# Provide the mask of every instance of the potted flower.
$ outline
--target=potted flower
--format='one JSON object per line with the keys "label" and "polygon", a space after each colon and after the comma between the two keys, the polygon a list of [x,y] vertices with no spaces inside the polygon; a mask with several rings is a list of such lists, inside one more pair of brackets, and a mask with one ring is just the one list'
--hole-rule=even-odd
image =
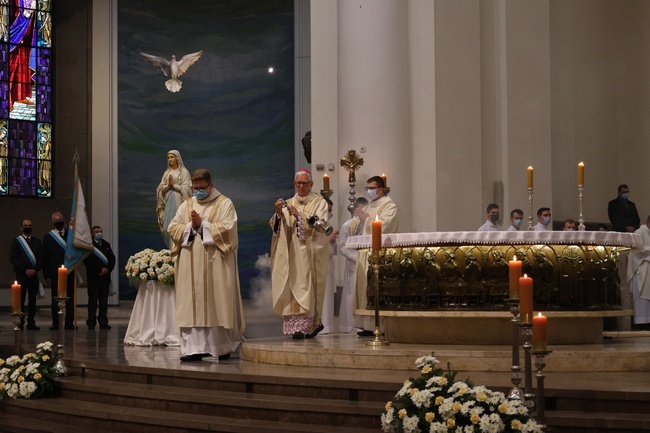
{"label": "potted flower", "polygon": [[171,250],[165,249],[158,251],[148,248],[133,255],[129,258],[125,267],[125,271],[130,284],[137,287],[140,282],[150,280],[159,281],[164,285],[174,285],[174,270],[175,258],[171,256]]}
{"label": "potted flower", "polygon": [[415,363],[421,374],[418,378],[406,380],[392,401],[387,402],[381,418],[383,432],[408,433],[463,433],[484,432],[497,433],[504,432],[535,433],[543,431],[529,415],[523,401],[516,399],[510,399],[500,392],[495,392],[483,386],[474,386],[468,381],[456,381],[456,373],[449,370],[445,372],[438,366],[439,362],[434,356],[424,356],[417,359]]}
{"label": "potted flower", "polygon": [[36,353],[28,353],[22,357],[16,356],[12,356],[6,359],[0,359],[0,397],[4,398],[7,397],[15,399],[20,398],[35,398],[51,394],[53,390],[55,373],[54,368],[56,363],[53,357],[52,348],[54,344],[48,341],[37,345]]}

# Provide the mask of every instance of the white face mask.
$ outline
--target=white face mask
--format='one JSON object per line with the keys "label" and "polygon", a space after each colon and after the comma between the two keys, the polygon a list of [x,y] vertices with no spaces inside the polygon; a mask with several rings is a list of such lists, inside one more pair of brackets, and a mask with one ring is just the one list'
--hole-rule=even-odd
{"label": "white face mask", "polygon": [[366,190],[366,193],[372,202],[373,201],[377,199],[377,193],[376,189],[369,189],[371,190]]}
{"label": "white face mask", "polygon": [[522,220],[523,219],[514,219],[513,224],[514,227],[519,228],[521,226]]}

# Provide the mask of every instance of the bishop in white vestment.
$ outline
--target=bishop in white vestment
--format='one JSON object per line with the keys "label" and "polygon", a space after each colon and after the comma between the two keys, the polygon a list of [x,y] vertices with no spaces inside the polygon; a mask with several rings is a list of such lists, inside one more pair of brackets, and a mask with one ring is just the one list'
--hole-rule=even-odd
{"label": "bishop in white vestment", "polygon": [[634,324],[643,324],[650,323],[650,215],[645,222],[634,232],[642,236],[644,248],[638,251],[633,251],[629,253],[627,274],[628,283],[633,296],[634,320]]}
{"label": "bishop in white vestment", "polygon": [[245,327],[240,290],[237,260],[238,239],[237,228],[237,215],[232,201],[213,187],[210,174],[207,170],[199,169],[192,176],[193,197],[182,203],[168,229],[175,246],[173,253],[178,255],[175,270],[176,310],[176,321],[181,333],[181,361],[199,361],[206,356],[217,356],[221,359],[227,359],[239,346],[244,339],[243,335]]}

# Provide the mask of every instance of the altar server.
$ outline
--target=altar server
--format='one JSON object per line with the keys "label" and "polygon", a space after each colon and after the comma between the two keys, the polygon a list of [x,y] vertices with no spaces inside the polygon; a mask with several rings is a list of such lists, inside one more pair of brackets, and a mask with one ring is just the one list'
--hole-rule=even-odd
{"label": "altar server", "polygon": [[650,323],[650,215],[646,220],[645,224],[641,225],[635,232],[642,237],[644,246],[642,250],[635,251],[631,251],[628,259],[627,280],[633,296],[634,320],[634,324],[645,324]]}

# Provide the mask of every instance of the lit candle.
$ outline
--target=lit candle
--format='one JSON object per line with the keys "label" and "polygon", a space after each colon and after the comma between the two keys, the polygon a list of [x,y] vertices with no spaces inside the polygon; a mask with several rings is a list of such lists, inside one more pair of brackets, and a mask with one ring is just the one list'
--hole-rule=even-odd
{"label": "lit candle", "polygon": [[533,351],[547,351],[547,317],[542,315],[541,311],[537,316],[533,317],[533,326],[532,330],[533,334],[532,336],[533,344]]}
{"label": "lit candle", "polygon": [[386,175],[382,173],[383,174],[379,177],[381,177],[384,183],[384,188],[388,187],[387,186],[387,177]]}
{"label": "lit candle", "polygon": [[323,189],[325,190],[329,190],[330,188],[329,180],[330,180],[329,176],[326,174],[324,174],[323,177]]}
{"label": "lit candle", "polygon": [[519,280],[520,311],[521,323],[526,323],[530,324],[532,320],[533,310],[533,280],[525,274]]}
{"label": "lit candle", "polygon": [[381,249],[382,241],[382,224],[377,215],[374,221],[373,220],[371,225],[372,231],[372,249],[377,251]]}
{"label": "lit candle", "polygon": [[63,264],[58,270],[58,284],[57,289],[59,298],[67,297],[67,269]]}
{"label": "lit candle", "polygon": [[578,165],[578,185],[584,185],[584,167],[585,167],[583,162],[580,162]]}
{"label": "lit candle", "polygon": [[533,188],[533,167],[531,166],[529,166],[527,170],[527,180],[528,188]]}
{"label": "lit candle", "polygon": [[519,279],[522,275],[522,261],[518,261],[516,256],[514,256],[513,260],[509,261],[509,297],[512,299],[519,299]]}
{"label": "lit candle", "polygon": [[12,314],[21,314],[21,285],[16,281],[11,285],[12,301]]}

